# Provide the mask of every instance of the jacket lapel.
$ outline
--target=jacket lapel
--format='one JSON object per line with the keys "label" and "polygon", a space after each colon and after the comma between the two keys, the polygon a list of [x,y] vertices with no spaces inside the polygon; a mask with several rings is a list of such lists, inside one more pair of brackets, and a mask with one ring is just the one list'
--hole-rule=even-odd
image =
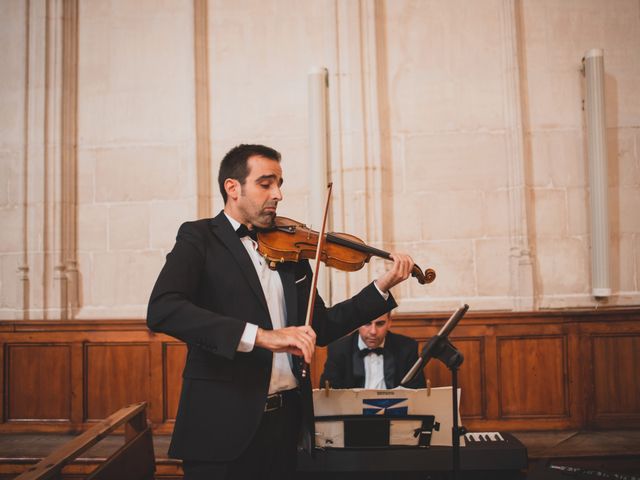
{"label": "jacket lapel", "polygon": [[358,338],[359,334],[356,331],[352,336],[352,365],[353,383],[356,388],[360,388],[364,387],[365,383],[365,374],[364,359],[359,355]]}
{"label": "jacket lapel", "polygon": [[295,326],[301,324],[302,320],[297,318],[297,298],[295,280],[295,263],[287,262],[278,266],[277,270],[280,276],[283,288],[286,310],[286,322],[287,326]]}
{"label": "jacket lapel", "polygon": [[395,369],[396,371],[394,356],[391,350],[388,345],[385,345],[383,356],[383,362],[384,376],[385,382],[387,389],[395,388]]}
{"label": "jacket lapel", "polygon": [[223,212],[211,220],[212,231],[220,240],[230,252],[239,266],[241,271],[258,299],[261,305],[268,314],[268,309],[265,297],[255,268],[248,253],[227,219]]}

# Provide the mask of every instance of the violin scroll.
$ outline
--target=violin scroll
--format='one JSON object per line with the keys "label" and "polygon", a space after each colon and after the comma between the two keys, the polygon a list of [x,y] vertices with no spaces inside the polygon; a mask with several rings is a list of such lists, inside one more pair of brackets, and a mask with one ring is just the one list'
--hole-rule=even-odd
{"label": "violin scroll", "polygon": [[436,273],[434,269],[428,268],[423,273],[421,269],[415,264],[412,270],[412,276],[416,278],[421,285],[432,283],[436,277]]}

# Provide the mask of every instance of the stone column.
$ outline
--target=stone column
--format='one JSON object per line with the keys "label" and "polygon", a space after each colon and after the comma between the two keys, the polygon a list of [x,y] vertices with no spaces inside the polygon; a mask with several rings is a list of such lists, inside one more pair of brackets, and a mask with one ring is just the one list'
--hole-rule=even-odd
{"label": "stone column", "polygon": [[47,289],[43,286],[47,274],[44,236],[45,228],[44,194],[45,188],[44,148],[45,130],[45,85],[47,57],[47,3],[43,0],[29,0],[26,21],[27,40],[26,69],[27,83],[25,97],[25,143],[24,170],[25,174],[24,201],[24,263],[19,269],[18,274],[27,290],[22,294],[25,301],[23,308],[24,318],[46,318],[45,311],[47,307]]}
{"label": "stone column", "polygon": [[77,222],[78,217],[77,210],[78,173],[77,160],[78,102],[78,41],[79,7],[78,0],[64,0],[62,16],[62,39],[61,106],[60,131],[61,135],[60,168],[61,173],[60,184],[60,219],[61,239],[59,263],[64,274],[60,279],[60,293],[61,319],[69,319],[74,317],[79,305],[78,293]]}
{"label": "stone column", "polygon": [[[343,231],[362,237],[368,244],[384,249],[389,239],[382,220],[390,216],[384,212],[387,204],[382,200],[388,188],[387,184],[390,158],[389,128],[386,124],[386,71],[384,51],[385,41],[383,27],[384,15],[383,2],[375,0],[362,0],[350,2],[338,2],[336,8],[336,67],[331,76],[330,83],[332,107],[332,154],[331,177],[334,182],[334,227],[336,231]],[[357,273],[345,275],[334,273],[333,289],[340,298],[350,296],[376,275],[376,270],[384,267],[374,260],[371,265]]]}
{"label": "stone column", "polygon": [[210,105],[209,86],[208,11],[207,0],[194,0],[194,54],[195,76],[195,99],[196,155],[197,197],[197,210],[198,218],[207,218],[211,216],[212,208],[210,134]]}
{"label": "stone column", "polygon": [[24,318],[47,319],[55,318],[72,319],[78,304],[77,229],[77,107],[78,0],[31,0],[27,5],[27,36],[25,112],[24,197],[24,248],[23,261],[17,270],[22,287],[23,304],[22,313]]}
{"label": "stone column", "polygon": [[521,83],[520,57],[522,53],[518,26],[519,22],[516,0],[502,0],[501,16],[504,41],[502,45],[505,70],[504,75],[504,104],[506,156],[508,164],[509,232],[510,250],[510,295],[513,300],[513,310],[533,310],[535,294],[528,224],[528,196],[529,188],[526,175],[528,158],[524,142],[526,131],[523,121],[523,93]]}
{"label": "stone column", "polygon": [[25,0],[23,4],[24,8],[24,22],[25,26],[24,49],[24,107],[22,133],[22,147],[20,179],[19,185],[20,191],[21,227],[21,257],[17,273],[18,294],[17,303],[19,307],[16,311],[16,318],[28,320],[30,305],[30,286],[29,253],[28,248],[29,244],[28,213],[28,190],[29,166],[28,162],[29,156],[29,82],[30,78],[29,61],[31,31],[30,26],[31,0]]}

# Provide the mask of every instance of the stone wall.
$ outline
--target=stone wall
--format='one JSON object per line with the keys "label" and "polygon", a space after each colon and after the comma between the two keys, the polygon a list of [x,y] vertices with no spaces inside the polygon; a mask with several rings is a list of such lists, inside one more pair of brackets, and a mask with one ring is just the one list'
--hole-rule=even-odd
{"label": "stone wall", "polygon": [[[0,318],[142,318],[153,282],[183,220],[215,215],[223,206],[217,185],[217,167],[226,150],[239,143],[256,142],[270,145],[283,152],[284,195],[279,214],[305,221],[312,217],[308,204],[312,183],[309,166],[307,76],[312,67],[323,66],[329,71],[330,178],[334,183],[331,229],[351,233],[384,250],[411,252],[419,266],[436,268],[439,278],[430,287],[407,282],[395,290],[403,312],[445,311],[464,301],[477,310],[529,310],[640,304],[640,5],[637,0],[484,0],[479,1],[343,0],[170,0],[156,1],[0,0],[0,193]],[[589,200],[581,58],[591,48],[604,48],[605,56],[612,297],[596,301],[591,295]],[[355,292],[387,266],[376,260],[358,273],[331,272],[331,301],[338,301]]]}

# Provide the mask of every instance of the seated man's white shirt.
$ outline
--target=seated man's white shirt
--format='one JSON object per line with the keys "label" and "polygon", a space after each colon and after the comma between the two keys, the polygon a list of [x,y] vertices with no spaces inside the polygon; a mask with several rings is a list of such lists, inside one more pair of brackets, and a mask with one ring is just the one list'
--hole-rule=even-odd
{"label": "seated man's white shirt", "polygon": [[[365,379],[364,388],[369,389],[386,389],[386,384],[384,376],[384,356],[372,352],[364,357]],[[358,347],[360,350],[369,348],[358,334]],[[384,341],[380,346],[384,347]]]}

